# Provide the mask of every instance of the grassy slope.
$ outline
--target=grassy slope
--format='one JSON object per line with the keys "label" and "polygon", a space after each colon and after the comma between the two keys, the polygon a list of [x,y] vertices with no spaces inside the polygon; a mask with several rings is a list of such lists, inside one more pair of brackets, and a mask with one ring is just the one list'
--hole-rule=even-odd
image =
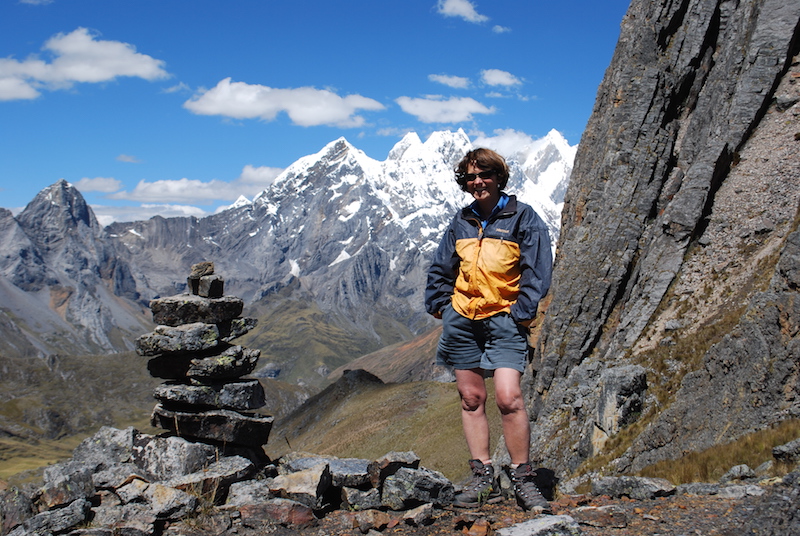
{"label": "grassy slope", "polygon": [[[467,476],[469,453],[462,435],[459,398],[454,383],[414,382],[398,384],[360,383],[351,388],[341,388],[341,380],[315,397],[291,415],[277,423],[266,449],[273,459],[292,451],[302,451],[334,456],[374,459],[392,451],[413,451],[421,458],[422,466],[440,471],[452,480],[457,481]],[[500,435],[500,418],[494,404],[493,384],[490,379],[488,385],[490,390],[489,413],[494,448]]]}

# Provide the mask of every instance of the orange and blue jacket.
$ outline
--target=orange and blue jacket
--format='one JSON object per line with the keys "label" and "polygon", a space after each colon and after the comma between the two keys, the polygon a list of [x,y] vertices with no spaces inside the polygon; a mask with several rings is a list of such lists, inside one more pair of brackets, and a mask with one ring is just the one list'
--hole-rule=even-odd
{"label": "orange and blue jacket", "polygon": [[551,283],[552,259],[549,233],[543,221],[529,205],[517,201],[515,196],[509,196],[506,206],[491,216],[484,226],[470,205],[458,212],[444,234],[428,272],[425,300],[426,311],[438,318],[449,302],[460,315],[479,321],[501,312],[507,312],[519,323],[535,318],[539,302],[547,292]]}

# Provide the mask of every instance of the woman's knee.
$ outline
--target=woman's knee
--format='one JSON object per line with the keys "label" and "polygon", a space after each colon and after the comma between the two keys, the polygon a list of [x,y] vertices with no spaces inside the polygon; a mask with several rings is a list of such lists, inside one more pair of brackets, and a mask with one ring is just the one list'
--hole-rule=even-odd
{"label": "woman's knee", "polygon": [[496,393],[496,404],[501,414],[508,414],[520,411],[525,411],[524,402],[523,397],[521,393]]}
{"label": "woman's knee", "polygon": [[474,393],[461,393],[461,404],[463,409],[467,411],[476,411],[485,407],[486,399],[485,393],[476,392]]}

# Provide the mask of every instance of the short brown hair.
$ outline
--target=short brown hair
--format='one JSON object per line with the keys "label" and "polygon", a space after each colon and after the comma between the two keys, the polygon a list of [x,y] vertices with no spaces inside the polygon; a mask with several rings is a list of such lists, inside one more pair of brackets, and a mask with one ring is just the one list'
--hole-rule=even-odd
{"label": "short brown hair", "polygon": [[468,152],[457,165],[455,169],[456,180],[463,191],[467,191],[467,182],[466,178],[467,170],[470,164],[483,170],[491,170],[496,173],[499,189],[503,190],[507,184],[509,177],[509,170],[504,158],[493,150],[482,148],[478,148]]}

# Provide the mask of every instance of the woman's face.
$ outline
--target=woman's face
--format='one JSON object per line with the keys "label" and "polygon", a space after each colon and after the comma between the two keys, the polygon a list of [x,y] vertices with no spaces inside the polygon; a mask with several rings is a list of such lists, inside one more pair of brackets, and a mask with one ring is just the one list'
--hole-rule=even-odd
{"label": "woman's face", "polygon": [[492,173],[490,177],[482,177],[477,175],[488,170],[480,169],[471,162],[467,168],[468,179],[470,175],[475,175],[474,180],[468,180],[466,184],[467,188],[467,192],[471,194],[473,198],[481,204],[489,206],[493,209],[500,197],[500,192],[496,173]]}

